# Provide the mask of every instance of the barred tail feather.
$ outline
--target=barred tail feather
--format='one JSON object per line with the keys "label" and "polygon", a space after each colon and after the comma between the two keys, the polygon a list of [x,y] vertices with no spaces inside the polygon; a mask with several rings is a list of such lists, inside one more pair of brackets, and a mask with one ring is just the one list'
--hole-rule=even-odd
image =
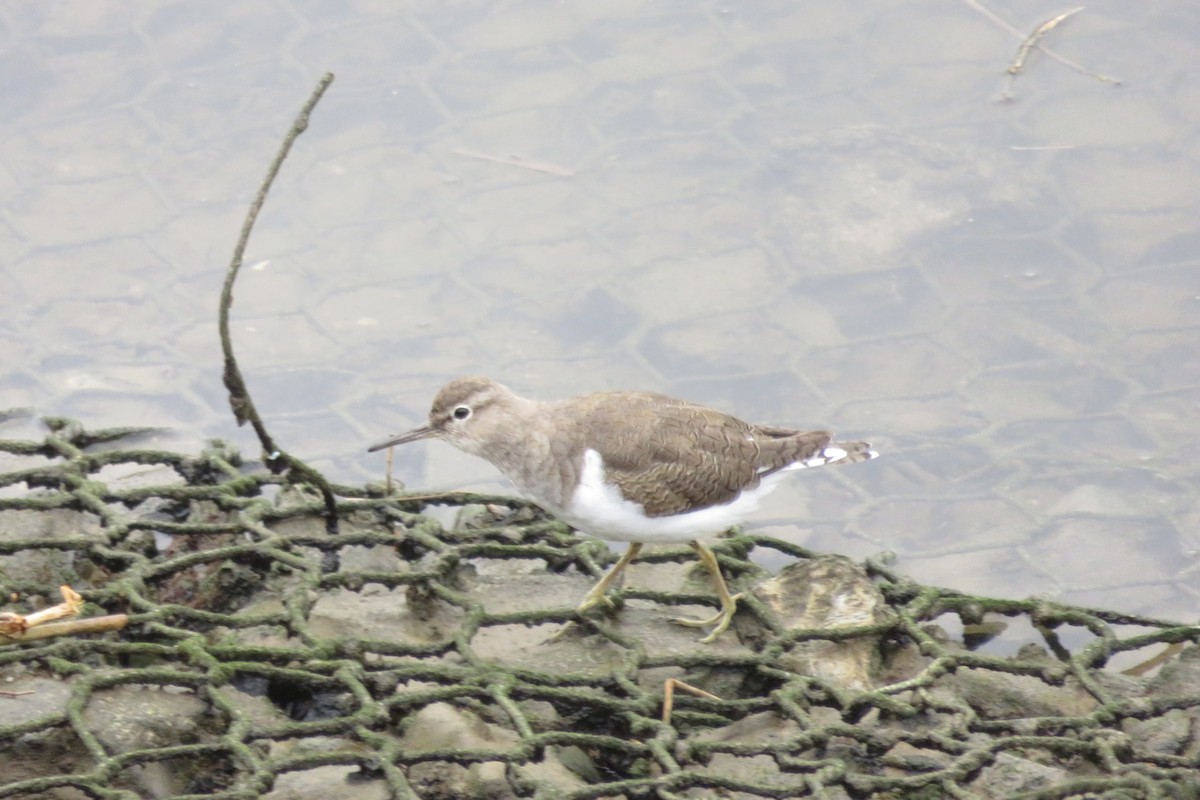
{"label": "barred tail feather", "polygon": [[865,442],[832,442],[806,459],[792,463],[787,469],[798,469],[822,466],[833,463],[846,464],[869,460],[877,457],[878,453],[870,448],[870,444]]}

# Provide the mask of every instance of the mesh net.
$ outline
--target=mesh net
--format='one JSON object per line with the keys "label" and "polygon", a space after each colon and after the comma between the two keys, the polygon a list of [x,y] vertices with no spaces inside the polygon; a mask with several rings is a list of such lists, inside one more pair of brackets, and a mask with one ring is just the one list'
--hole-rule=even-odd
{"label": "mesh net", "polygon": [[[748,591],[734,630],[705,646],[695,630],[668,624],[673,612],[711,609],[711,589],[693,569],[687,547],[649,553],[612,613],[581,622],[556,638],[582,594],[613,558],[604,544],[574,534],[512,498],[462,495],[419,498],[336,485],[337,533],[328,532],[323,497],[242,462],[229,446],[215,443],[196,457],[140,448],[138,430],[89,431],[59,418],[41,440],[0,439],[0,583],[16,615],[55,603],[64,583],[84,595],[83,618],[127,613],[121,629],[38,639],[0,638],[0,746],[6,754],[0,797],[73,798],[191,797],[900,798],[1183,798],[1200,796],[1200,665],[1193,626],[1044,602],[989,599],[913,584],[878,563],[863,568],[762,537],[735,535],[716,547],[730,583]],[[1146,648],[1160,657],[1153,672],[1105,670],[1113,654]],[[986,644],[997,619],[1029,633],[1026,646],[1005,654]],[[765,576],[748,557],[757,548],[778,550],[795,562],[777,576]],[[667,687],[675,689],[669,720],[662,719]],[[673,679],[711,694],[696,697]],[[452,517],[428,509],[458,505]]]}

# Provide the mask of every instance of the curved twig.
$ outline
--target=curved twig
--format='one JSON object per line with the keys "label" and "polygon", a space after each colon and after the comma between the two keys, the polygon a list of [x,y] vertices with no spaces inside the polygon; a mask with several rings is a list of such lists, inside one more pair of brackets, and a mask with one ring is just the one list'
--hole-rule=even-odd
{"label": "curved twig", "polygon": [[332,533],[337,531],[336,503],[332,489],[322,475],[301,461],[277,447],[258,414],[236,361],[229,329],[229,312],[233,302],[233,287],[241,267],[244,254],[251,232],[268,193],[295,140],[307,129],[310,114],[334,79],[333,73],[325,73],[293,122],[248,211],[230,262],[221,294],[219,309],[219,329],[224,360],[223,381],[228,391],[232,411],[239,426],[250,422],[260,441],[268,468],[277,473],[287,471],[289,481],[309,483],[319,488],[324,498],[327,515],[327,528]]}

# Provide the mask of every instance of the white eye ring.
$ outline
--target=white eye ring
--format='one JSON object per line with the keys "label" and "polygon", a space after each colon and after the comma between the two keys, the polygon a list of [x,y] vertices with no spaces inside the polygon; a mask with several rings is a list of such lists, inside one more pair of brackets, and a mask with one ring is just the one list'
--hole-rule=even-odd
{"label": "white eye ring", "polygon": [[470,417],[472,412],[469,406],[457,406],[452,413],[452,417],[456,420],[463,421]]}

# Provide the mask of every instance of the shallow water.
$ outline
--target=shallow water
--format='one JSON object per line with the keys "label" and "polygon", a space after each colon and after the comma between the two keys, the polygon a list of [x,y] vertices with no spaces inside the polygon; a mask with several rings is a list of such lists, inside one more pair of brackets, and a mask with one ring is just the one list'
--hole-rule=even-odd
{"label": "shallow water", "polygon": [[[1068,601],[1187,619],[1196,617],[1200,293],[1197,126],[1200,16],[1186,6],[1095,2],[1047,35],[1048,47],[1123,84],[1108,85],[1035,53],[1011,87],[1005,73],[1020,43],[967,4],[862,2],[853,12],[781,2],[699,7],[687,4],[408,3],[401,12],[386,6],[252,2],[219,8],[176,2],[145,7],[95,0],[86,3],[0,4],[6,90],[0,97],[0,253],[0,406],[77,416],[91,426],[157,424],[174,446],[198,447],[209,436],[232,438],[251,454],[258,445],[233,425],[222,387],[215,320],[218,289],[248,203],[291,120],[325,69],[338,75],[284,168],[254,232],[233,308],[235,343],[253,396],[279,443],[342,482],[377,478],[384,464],[364,446],[421,418],[434,391],[451,376],[482,371],[543,399],[613,387],[663,390],[765,422],[826,427],[873,441],[884,456],[870,464],[803,475],[772,495],[754,526],[811,547],[860,557],[889,548],[918,580],[1007,597],[1039,593]],[[415,486],[499,486],[489,466],[433,443],[398,453],[399,477]],[[1023,1],[1002,10],[1025,33],[1053,14]]]}

